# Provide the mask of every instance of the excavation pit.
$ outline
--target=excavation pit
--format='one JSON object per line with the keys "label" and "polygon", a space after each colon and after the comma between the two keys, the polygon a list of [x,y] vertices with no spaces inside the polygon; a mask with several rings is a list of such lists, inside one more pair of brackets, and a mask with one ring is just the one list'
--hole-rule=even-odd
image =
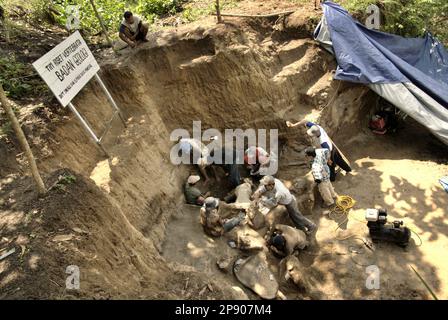
{"label": "excavation pit", "polygon": [[[60,188],[54,188],[43,201],[33,200],[29,180],[14,180],[13,172],[3,168],[6,179],[2,179],[2,236],[19,239],[17,245],[32,248],[33,256],[24,254],[24,264],[2,261],[1,297],[14,298],[68,297],[73,298],[115,298],[258,299],[257,295],[240,284],[230,272],[221,271],[216,263],[244,254],[230,247],[225,238],[213,239],[205,235],[199,222],[199,209],[184,204],[182,188],[192,168],[185,165],[175,166],[170,162],[171,134],[175,129],[191,130],[194,121],[201,121],[202,129],[278,129],[280,143],[278,177],[293,189],[295,179],[309,177],[309,169],[301,151],[308,145],[304,128],[287,129],[284,121],[308,118],[322,125],[352,163],[353,173],[346,175],[341,173],[334,185],[337,193],[354,197],[356,204],[345,227],[335,230],[339,222],[322,215],[318,195],[307,189],[315,201],[301,210],[319,226],[314,243],[289,264],[268,255],[269,268],[288,299],[424,299],[431,297],[408,265],[413,265],[440,296],[448,296],[448,262],[444,260],[448,229],[444,215],[448,206],[448,198],[436,180],[447,172],[446,147],[410,118],[405,121],[405,126],[392,135],[376,136],[367,127],[378,97],[366,87],[332,80],[336,64],[333,57],[311,40],[312,23],[298,14],[291,15],[280,29],[272,29],[276,21],[266,20],[247,23],[240,19],[218,26],[214,24],[159,33],[138,49],[103,63],[101,75],[128,119],[128,126],[124,131],[118,119],[103,144],[112,157],[106,159],[71,116],[44,138],[58,141],[36,151],[47,182],[53,186],[61,172],[54,169],[69,168],[77,182]],[[421,238],[423,246],[415,236],[406,250],[387,244],[378,244],[373,253],[353,237],[339,240],[352,235],[367,237],[364,210],[371,207],[386,207],[393,217],[405,220]],[[75,101],[96,132],[102,132],[104,120],[110,117],[110,107],[97,84],[91,83]],[[68,293],[53,283],[65,284],[65,266],[76,263],[83,272],[82,290],[77,293]],[[370,290],[366,285],[368,265],[377,265],[381,271],[381,290]],[[231,188],[211,181],[209,187],[216,196],[222,198]],[[33,237],[29,237],[29,212],[40,219],[32,219]],[[285,268],[294,269],[289,280],[283,278]],[[15,153],[3,163],[15,163]]]}

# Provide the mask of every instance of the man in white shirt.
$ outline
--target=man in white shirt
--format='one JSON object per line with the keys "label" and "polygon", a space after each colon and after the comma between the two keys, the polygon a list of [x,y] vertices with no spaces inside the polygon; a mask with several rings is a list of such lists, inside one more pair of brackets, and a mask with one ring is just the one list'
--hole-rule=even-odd
{"label": "man in white shirt", "polygon": [[256,178],[258,181],[262,176],[269,175],[269,168],[278,168],[277,162],[278,162],[276,154],[272,151],[269,153],[261,147],[251,146],[245,151],[244,158],[244,162],[250,170],[250,175]]}
{"label": "man in white shirt", "polygon": [[263,200],[266,204],[268,206],[272,208],[278,205],[284,205],[291,219],[298,228],[304,231],[308,234],[312,233],[317,227],[313,222],[306,218],[300,213],[295,196],[291,194],[287,187],[278,179],[271,176],[266,176],[261,179],[259,188],[254,193],[252,197],[256,202],[260,201],[261,196],[268,194],[269,196]]}
{"label": "man in white shirt", "polygon": [[148,25],[143,23],[141,19],[137,16],[133,15],[129,10],[124,13],[124,18],[121,23],[119,31],[119,37],[131,47],[134,48],[137,44],[138,40],[139,41],[147,42],[146,36],[148,32]]}

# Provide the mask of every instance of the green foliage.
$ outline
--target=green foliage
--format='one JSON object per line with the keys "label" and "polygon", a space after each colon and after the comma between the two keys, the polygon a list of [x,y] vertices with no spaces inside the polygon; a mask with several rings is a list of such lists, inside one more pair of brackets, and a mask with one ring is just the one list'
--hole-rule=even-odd
{"label": "green foliage", "polygon": [[68,173],[64,173],[58,176],[58,181],[49,189],[55,189],[63,191],[66,191],[68,185],[72,184],[76,182],[76,177]]}
{"label": "green foliage", "polygon": [[[128,10],[143,17],[151,23],[155,17],[169,14],[173,14],[181,10],[184,0],[135,0],[131,1],[111,0],[94,0],[97,9],[107,29],[113,32],[117,30],[123,18],[123,13]],[[61,16],[55,17],[57,21],[61,26],[65,26],[67,19],[66,9],[68,5],[74,5],[79,7],[80,17],[80,28],[93,34],[101,31],[100,25],[93,10],[90,0],[53,0],[53,7],[63,14]],[[42,0],[33,0],[37,2]]]}
{"label": "green foliage", "polygon": [[34,71],[30,65],[26,65],[16,60],[15,55],[5,55],[0,57],[0,81],[8,97],[15,99],[19,99],[24,98],[30,95],[34,96],[38,96],[47,91],[47,87],[40,78]]}
{"label": "green foliage", "polygon": [[381,11],[382,23],[382,31],[396,34],[408,37],[415,37],[422,36],[427,31],[429,31],[447,45],[448,43],[448,1],[444,0],[339,0],[338,2],[362,21],[367,17],[366,10],[367,6],[371,4],[377,4]]}
{"label": "green foliage", "polygon": [[[215,12],[215,0],[200,1],[178,0],[130,0],[126,1],[118,0],[94,0],[97,9],[106,27],[112,35],[117,31],[123,18],[123,13],[128,10],[142,17],[152,24],[157,18],[169,15],[174,15],[180,12],[180,16],[186,21],[194,21],[200,18]],[[69,5],[73,5],[79,7],[80,21],[80,28],[85,32],[92,34],[98,34],[101,30],[100,25],[94,13],[90,0],[31,0],[22,4],[22,0],[0,0],[5,1],[13,2],[27,8],[31,14],[31,19],[37,22],[54,22],[65,28],[68,16],[66,10]],[[240,0],[221,0],[221,5],[222,9],[234,8]],[[60,15],[54,14],[59,11]]]}
{"label": "green foliage", "polygon": [[195,21],[205,16],[215,12],[216,10],[214,1],[210,1],[210,2],[207,6],[203,7],[196,6],[190,5],[185,6],[184,10],[182,12],[181,16],[184,21],[190,22]]}
{"label": "green foliage", "polygon": [[76,182],[76,177],[70,174],[64,174],[58,177],[58,184],[65,185],[71,184],[75,182]]}
{"label": "green foliage", "polygon": [[[212,0],[207,1],[202,1],[202,3],[199,3],[192,1],[184,6],[182,12],[181,16],[184,21],[189,22],[195,21],[203,17],[216,13],[216,1]],[[220,0],[220,6],[221,10],[236,8],[238,4],[241,0]]]}
{"label": "green foliage", "polygon": [[181,10],[181,1],[177,0],[154,0],[146,1],[140,1],[136,8],[136,12],[137,12],[145,16],[150,15],[156,15],[161,16],[167,14],[174,14]]}
{"label": "green foliage", "polygon": [[[95,14],[90,0],[53,0],[53,8],[62,14],[56,17],[55,15],[56,22],[60,25],[65,27],[67,21],[68,15],[66,11],[68,6],[72,5],[79,7],[79,12],[80,28],[90,33],[95,34],[101,31],[101,27]],[[94,2],[99,13],[107,29],[111,31],[119,29],[117,28],[122,19],[123,14],[126,9],[126,4],[124,1],[116,0],[95,0]]]}

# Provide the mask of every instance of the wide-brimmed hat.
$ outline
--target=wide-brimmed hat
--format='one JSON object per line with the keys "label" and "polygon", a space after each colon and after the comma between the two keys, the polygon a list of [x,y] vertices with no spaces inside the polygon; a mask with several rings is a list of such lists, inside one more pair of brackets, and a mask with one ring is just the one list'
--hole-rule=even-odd
{"label": "wide-brimmed hat", "polygon": [[200,179],[200,176],[196,175],[192,175],[190,176],[189,176],[187,181],[189,184],[193,184],[197,183]]}
{"label": "wide-brimmed hat", "polygon": [[207,197],[204,202],[204,204],[205,208],[210,209],[214,209],[218,207],[219,203],[219,199],[212,197]]}

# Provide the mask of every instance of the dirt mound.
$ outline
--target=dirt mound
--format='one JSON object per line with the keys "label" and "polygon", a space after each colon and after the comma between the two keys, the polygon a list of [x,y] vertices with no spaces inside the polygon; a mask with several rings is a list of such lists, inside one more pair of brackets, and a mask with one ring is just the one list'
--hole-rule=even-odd
{"label": "dirt mound", "polygon": [[[9,185],[0,195],[9,201],[1,206],[0,228],[2,232],[1,247],[5,247],[9,250],[15,248],[16,252],[0,262],[1,299],[36,299],[49,298],[54,299],[87,298],[101,299],[120,298],[173,298],[189,295],[193,297],[205,287],[209,290],[204,296],[223,298],[222,289],[211,281],[206,283],[192,270],[170,269],[157,252],[151,241],[146,238],[128,222],[121,209],[112,203],[110,197],[85,177],[63,168],[46,178],[46,184],[54,186],[43,198],[38,198],[31,185],[31,179],[26,178]],[[71,290],[66,288],[66,281],[70,274],[65,271],[70,266],[78,266],[80,274],[80,290]],[[181,289],[178,282],[190,278],[190,286]]]}

